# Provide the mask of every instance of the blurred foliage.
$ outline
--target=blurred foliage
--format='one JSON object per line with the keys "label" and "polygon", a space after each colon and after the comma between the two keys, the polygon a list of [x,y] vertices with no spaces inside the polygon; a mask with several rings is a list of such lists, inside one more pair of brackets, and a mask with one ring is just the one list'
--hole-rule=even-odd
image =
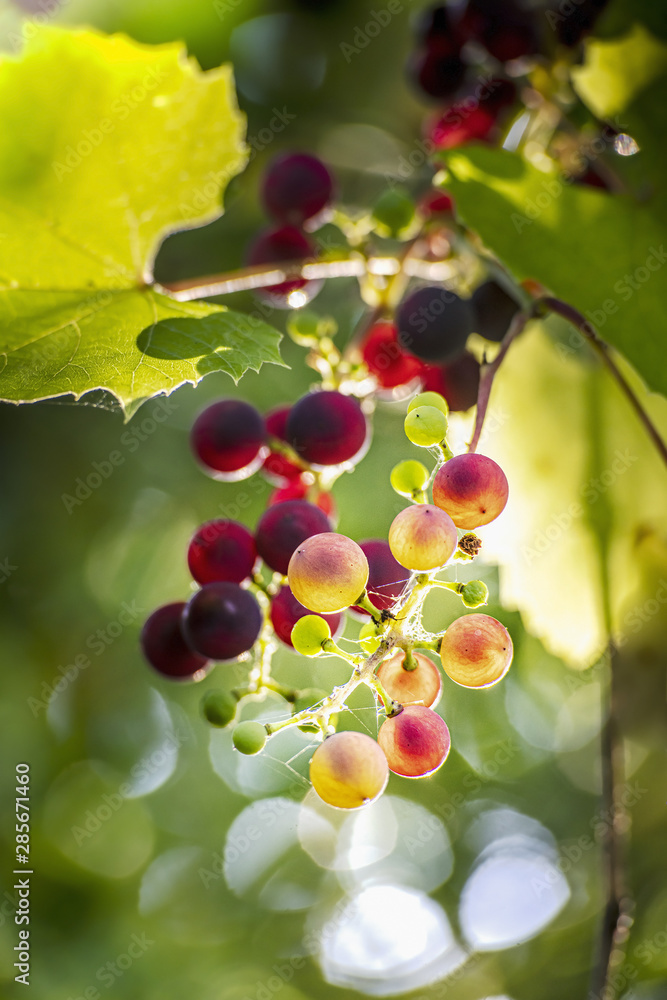
{"label": "blurred foliage", "polygon": [[[358,818],[333,816],[306,796],[306,735],[289,733],[265,761],[231,755],[227,733],[211,732],[197,712],[203,690],[239,683],[244,665],[220,666],[197,686],[170,684],[148,671],[137,650],[140,622],[157,603],[187,597],[190,585],[183,552],[196,525],[220,513],[255,525],[271,488],[260,479],[225,485],[203,477],[188,452],[187,435],[197,410],[220,395],[239,395],[266,410],[303,393],[312,380],[299,348],[284,341],[285,370],[271,365],[245,376],[238,388],[221,372],[144,406],[127,426],[109,398],[0,408],[3,489],[0,498],[3,695],[0,710],[3,863],[0,938],[1,996],[16,997],[12,876],[15,761],[30,762],[32,811],[31,986],[39,1000],[115,995],[125,999],[304,1000],[400,992],[429,961],[433,976],[406,994],[418,998],[549,1000],[585,996],[604,895],[599,840],[613,818],[600,810],[599,693],[609,676],[605,657],[576,674],[523,627],[519,614],[501,606],[497,569],[489,557],[481,569],[492,596],[489,610],[512,631],[517,659],[502,686],[475,693],[447,684],[442,703],[455,747],[445,767],[427,782],[392,779],[375,812]],[[638,905],[626,955],[616,973],[618,994],[632,1000],[664,998],[667,909],[663,782],[667,557],[664,538],[664,481],[624,402],[583,348],[568,345],[569,331],[553,324],[527,332],[507,358],[507,387],[499,380],[482,449],[501,457],[513,488],[504,541],[485,533],[489,549],[507,561],[528,530],[541,530],[602,471],[618,447],[636,449],[637,460],[522,579],[518,554],[510,596],[532,589],[530,626],[539,633],[550,609],[593,650],[600,639],[600,591],[589,575],[594,562],[608,561],[618,631],[615,650],[627,783],[624,794],[632,819],[628,879]],[[244,247],[262,222],[256,189],[261,168],[277,149],[303,147],[321,153],[335,168],[346,204],[367,207],[399,172],[418,138],[423,110],[402,81],[412,9],[406,7],[349,63],[339,48],[367,18],[354,3],[174,0],[164,3],[69,0],[58,17],[154,43],[182,39],[205,68],[235,61],[242,109],[248,116],[251,163],[228,188],[224,218],[167,240],[156,266],[163,281],[240,266]],[[399,457],[423,457],[402,435],[403,405],[387,402],[376,412],[373,447],[354,473],[335,484],[341,531],[358,538],[383,536],[402,502],[388,488],[389,472]],[[308,662],[284,650],[277,659],[276,675],[288,684],[325,686],[345,680],[347,668],[334,658]],[[317,301],[318,312],[335,314],[344,342],[363,311],[354,281],[331,281]],[[454,596],[443,592],[428,598],[427,625],[443,628],[459,610]],[[0,24],[10,49],[30,31],[17,5],[5,6]],[[374,732],[376,710],[359,693],[343,724]],[[618,0],[609,6],[622,32],[641,6]],[[408,178],[416,193],[431,182],[426,162]],[[249,705],[248,716],[282,712],[276,700]],[[225,300],[244,312],[259,308],[248,294]],[[279,132],[269,126],[277,111],[292,116]],[[563,265],[580,273],[583,256],[571,253]],[[465,441],[469,417],[451,421]],[[109,454],[116,450],[123,460],[108,471]],[[661,5],[643,4],[654,22]],[[261,315],[280,328],[285,317]]]}

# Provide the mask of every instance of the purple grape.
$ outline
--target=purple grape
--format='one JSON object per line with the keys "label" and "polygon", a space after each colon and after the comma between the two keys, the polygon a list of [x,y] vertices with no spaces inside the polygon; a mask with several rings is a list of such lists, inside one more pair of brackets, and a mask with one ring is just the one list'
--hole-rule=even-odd
{"label": "purple grape", "polygon": [[330,522],[320,508],[304,500],[288,500],[269,507],[261,517],[256,529],[255,538],[258,553],[267,565],[276,572],[286,575],[290,559],[296,548],[307,538],[313,535],[332,530]]}
{"label": "purple grape", "polygon": [[303,460],[315,466],[328,466],[341,464],[357,457],[367,443],[368,433],[366,419],[356,399],[335,391],[314,391],[297,401],[290,411],[286,427],[287,440]]}
{"label": "purple grape", "polygon": [[431,362],[449,362],[463,352],[469,335],[474,330],[474,313],[470,303],[442,286],[426,286],[418,289],[407,296],[398,308],[396,319],[401,347],[423,360]]}
{"label": "purple grape", "polygon": [[[291,634],[293,627],[300,618],[312,613],[296,600],[289,586],[284,585],[272,601],[270,615],[275,634],[285,645],[292,647]],[[333,638],[340,632],[343,618],[341,613],[320,615],[329,625]]]}
{"label": "purple grape", "polygon": [[248,403],[232,399],[225,399],[208,406],[196,419],[191,432],[191,447],[198,460],[214,478],[225,480],[236,480],[245,478],[258,468],[264,456],[263,450],[266,434],[264,420],[258,411]]}
{"label": "purple grape", "polygon": [[200,679],[210,662],[207,658],[195,652],[187,645],[181,628],[182,612],[186,606],[184,602],[176,602],[162,606],[152,613],[144,624],[140,638],[140,644],[144,655],[149,664],[160,674],[171,679],[192,680]]}
{"label": "purple grape", "polygon": [[408,75],[419,89],[429,97],[439,100],[452,97],[463,84],[466,73],[466,66],[457,49],[452,47],[452,52],[443,52],[435,48],[420,49],[410,55],[407,65]]}
{"label": "purple grape", "polygon": [[251,649],[258,637],[262,626],[262,614],[256,600],[252,594],[235,583],[225,581],[207,584],[190,599],[184,609],[182,619],[183,633],[190,647],[201,655],[217,661],[228,661]]}
{"label": "purple grape", "polygon": [[187,556],[189,569],[194,579],[200,584],[225,581],[240,583],[251,576],[257,556],[254,538],[250,531],[243,525],[235,521],[218,519],[203,524],[197,531],[190,542]]}
{"label": "purple grape", "polygon": [[[395,558],[392,553],[388,541],[380,539],[370,539],[359,543],[368,561],[369,567],[369,576],[366,588],[372,603],[380,610],[391,608],[402,592],[411,574]],[[369,617],[369,613],[355,606],[354,611],[358,612],[365,617]]]}
{"label": "purple grape", "polygon": [[299,225],[316,216],[328,205],[332,198],[334,186],[332,177],[326,166],[316,157],[305,153],[284,153],[271,160],[264,177],[261,193],[262,199],[267,212],[282,224]]}
{"label": "purple grape", "polygon": [[487,281],[478,287],[473,294],[471,299],[476,318],[475,331],[489,341],[496,342],[501,342],[509,328],[511,321],[520,308],[517,302],[495,281]]}

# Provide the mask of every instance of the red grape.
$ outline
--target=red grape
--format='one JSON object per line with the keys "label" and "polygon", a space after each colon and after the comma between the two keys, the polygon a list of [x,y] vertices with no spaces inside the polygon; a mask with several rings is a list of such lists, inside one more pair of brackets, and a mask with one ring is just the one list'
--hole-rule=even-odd
{"label": "red grape", "polygon": [[283,575],[287,574],[289,562],[294,551],[304,540],[313,535],[331,531],[331,525],[323,511],[314,505],[304,500],[289,500],[269,507],[261,517],[256,529],[255,538],[258,553],[267,565],[273,570]]}
{"label": "red grape", "polygon": [[140,642],[143,653],[149,664],[159,673],[168,678],[184,680],[197,680],[202,678],[209,664],[208,658],[193,651],[186,643],[181,626],[182,613],[185,607],[184,602],[176,602],[160,607],[149,616],[142,629]]}
{"label": "red grape", "polygon": [[300,225],[318,215],[331,201],[334,187],[333,179],[328,169],[317,157],[304,153],[284,153],[273,159],[266,170],[262,186],[262,199],[268,213],[280,222],[295,225]]}
{"label": "red grape", "polygon": [[508,482],[502,470],[491,458],[473,452],[453,457],[437,471],[433,484],[433,501],[437,507],[448,513],[457,527],[468,530],[490,523],[503,511],[508,499]]}
{"label": "red grape", "polygon": [[423,390],[437,392],[445,398],[451,412],[463,412],[476,404],[479,390],[480,372],[480,365],[476,358],[469,351],[465,351],[460,356],[450,363],[439,366],[424,366],[422,377]]}
{"label": "red grape", "polygon": [[473,688],[489,687],[502,679],[511,665],[513,654],[513,645],[508,630],[493,617],[483,614],[475,613],[460,617],[451,624],[444,634],[439,650],[443,668],[449,677],[461,686]]}
{"label": "red grape", "polygon": [[262,615],[257,601],[250,592],[231,582],[217,582],[206,585],[191,597],[183,611],[182,622],[184,636],[191,648],[202,655],[218,661],[232,660],[250,649],[258,638],[262,624]]}
{"label": "red grape", "polygon": [[425,361],[438,362],[450,361],[463,352],[468,337],[474,328],[474,313],[468,301],[461,298],[453,292],[441,286],[426,286],[418,289],[407,296],[398,308],[396,319],[401,346]]}
{"label": "red grape", "polygon": [[368,445],[368,429],[366,419],[356,399],[336,391],[314,391],[302,397],[292,408],[288,418],[286,431],[289,442],[303,460],[317,467],[336,465],[358,459]]}
{"label": "red grape", "polygon": [[[388,541],[381,539],[369,539],[359,543],[360,547],[368,560],[369,574],[367,585],[367,591],[372,602],[378,610],[388,609],[392,607],[401,594],[410,576],[406,570],[395,558],[392,553]],[[369,612],[354,606],[352,610],[366,617],[370,616]]]}
{"label": "red grape", "polygon": [[411,705],[406,707],[397,715],[386,720],[379,729],[378,742],[385,754],[390,770],[398,774],[409,777],[425,777],[435,772],[445,761],[449,753],[451,742],[448,728],[443,719],[432,709],[421,705]]}
{"label": "red grape", "polygon": [[[279,452],[272,450],[263,463],[262,471],[269,480],[280,486],[285,486],[291,481],[299,478],[304,470]],[[281,406],[267,413],[265,417],[266,433],[270,436],[287,443],[286,432],[287,421],[290,410],[290,406]]]}
{"label": "red grape", "polygon": [[206,523],[199,528],[190,542],[187,556],[189,569],[194,579],[201,584],[222,581],[240,583],[251,576],[257,556],[254,538],[245,526],[235,521],[218,519]]}
{"label": "red grape", "polygon": [[[317,256],[315,244],[300,230],[293,226],[283,226],[279,228],[265,230],[256,237],[248,249],[247,260],[248,265],[274,264],[278,265],[289,262],[301,262]],[[305,305],[321,288],[321,281],[309,281],[303,278],[294,278],[263,288],[256,289],[256,293],[276,308],[291,308],[295,303],[294,293],[301,293],[298,305]]]}
{"label": "red grape", "polygon": [[402,350],[398,342],[397,328],[391,323],[381,322],[372,327],[362,347],[363,358],[369,370],[377,379],[382,388],[391,388],[407,384],[420,375],[423,368],[422,362]]}
{"label": "red grape", "polygon": [[230,480],[244,479],[257,469],[262,459],[266,432],[263,418],[253,406],[240,400],[226,399],[210,405],[198,415],[191,432],[191,447],[198,460],[214,478]]}

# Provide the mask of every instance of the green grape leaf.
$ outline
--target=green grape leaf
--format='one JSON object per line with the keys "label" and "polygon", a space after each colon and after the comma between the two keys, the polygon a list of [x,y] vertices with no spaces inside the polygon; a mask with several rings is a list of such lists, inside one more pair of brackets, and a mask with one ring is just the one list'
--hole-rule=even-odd
{"label": "green grape leaf", "polygon": [[469,227],[477,232],[518,281],[532,277],[585,314],[604,339],[624,353],[651,388],[667,394],[667,376],[663,345],[664,313],[662,269],[667,261],[667,210],[658,201],[642,207],[630,196],[616,195],[568,183],[553,165],[544,164],[542,170],[526,162],[520,155],[501,150],[473,147],[445,156],[449,174],[445,183],[455,198],[458,213]]}
{"label": "green grape leaf", "polygon": [[207,223],[221,213],[221,194],[229,180],[245,166],[244,120],[237,108],[230,66],[203,73],[180,45],[145,46],[122,36],[48,28],[37,32],[19,59],[5,57],[0,63],[0,288],[2,295],[0,397],[14,401],[37,400],[71,392],[76,398],[98,387],[112,392],[129,414],[145,399],[199,379],[209,371],[224,370],[237,380],[248,367],[256,369],[265,362],[281,363],[278,352],[279,334],[267,325],[214,304],[181,304],[151,286],[153,262],[160,243],[169,232]]}

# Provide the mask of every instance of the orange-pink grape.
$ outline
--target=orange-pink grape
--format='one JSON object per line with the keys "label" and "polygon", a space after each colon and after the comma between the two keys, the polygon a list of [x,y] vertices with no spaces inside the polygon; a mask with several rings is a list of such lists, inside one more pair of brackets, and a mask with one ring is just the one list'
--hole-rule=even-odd
{"label": "orange-pink grape", "polygon": [[368,735],[353,731],[344,731],[329,736],[316,750],[310,762],[310,779],[315,790],[321,799],[330,805],[340,808],[356,808],[374,800],[382,793],[387,783],[389,770],[386,757],[379,745]]}
{"label": "orange-pink grape", "polygon": [[443,668],[449,677],[461,686],[475,688],[488,687],[498,682],[507,673],[513,658],[513,645],[508,630],[493,617],[483,614],[471,614],[462,616],[452,623],[444,634],[439,650]]}
{"label": "orange-pink grape", "polygon": [[290,560],[288,570],[288,582],[294,596],[298,602],[311,611],[325,613],[339,612],[354,604],[363,595],[369,574],[368,561],[361,547],[349,537],[331,532],[324,532],[309,537],[296,548]]}
{"label": "orange-pink grape", "polygon": [[384,753],[391,771],[407,777],[425,777],[435,772],[445,761],[449,753],[451,742],[448,727],[442,718],[430,708],[418,705],[406,706],[398,715],[385,720],[378,733],[378,742]]}
{"label": "orange-pink grape", "polygon": [[427,571],[444,566],[456,549],[458,542],[456,527],[450,516],[438,507],[430,504],[415,504],[404,509],[394,519],[389,530],[388,540],[393,555],[402,566],[415,571]]}
{"label": "orange-pink grape", "polygon": [[431,708],[439,701],[442,688],[442,680],[441,673],[431,659],[421,653],[413,653],[413,658],[417,665],[413,670],[404,669],[405,651],[398,649],[377,668],[377,676],[387,694],[395,701],[403,705],[418,703]]}
{"label": "orange-pink grape", "polygon": [[486,456],[473,453],[466,453],[450,459],[437,471],[433,484],[433,502],[439,508],[448,513],[457,527],[466,530],[485,525],[497,518],[506,506],[508,495],[508,483],[504,473],[498,464]]}

